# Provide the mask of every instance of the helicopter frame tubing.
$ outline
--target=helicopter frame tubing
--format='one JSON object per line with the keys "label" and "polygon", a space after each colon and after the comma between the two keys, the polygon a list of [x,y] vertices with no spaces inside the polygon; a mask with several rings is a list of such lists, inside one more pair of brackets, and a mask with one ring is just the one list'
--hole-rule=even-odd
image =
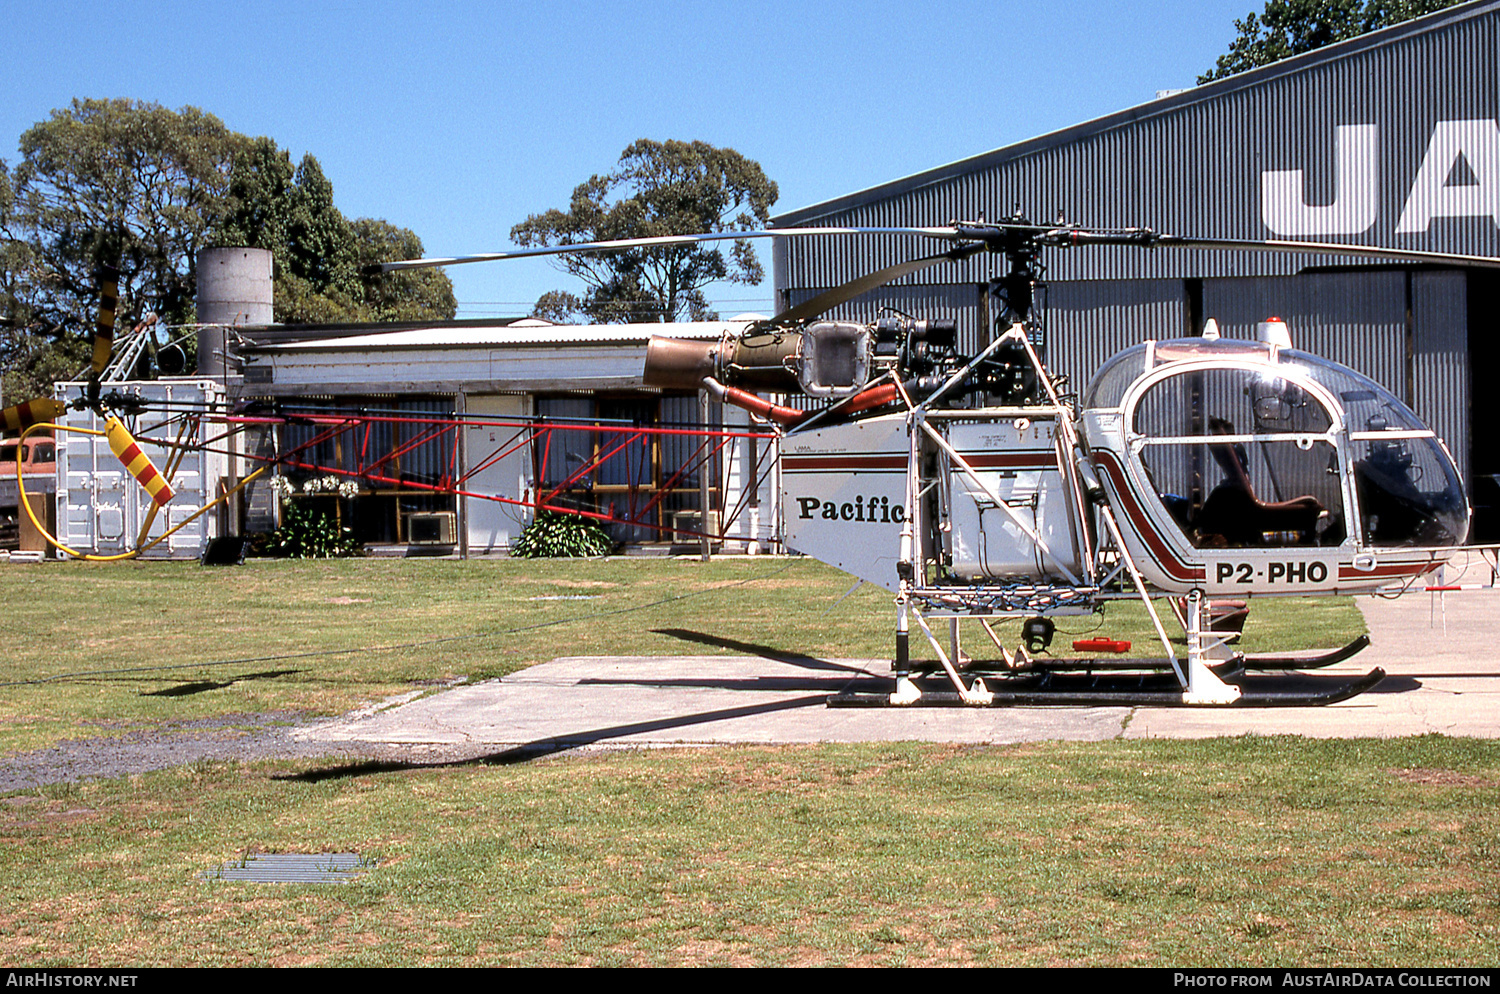
{"label": "helicopter frame tubing", "polygon": [[[699,495],[699,484],[682,485],[697,473],[707,472],[717,457],[735,441],[774,439],[770,432],[702,427],[615,426],[596,420],[469,416],[431,417],[364,412],[227,415],[222,419],[234,429],[301,425],[313,427],[312,436],[270,456],[242,454],[246,459],[275,464],[310,476],[328,475],[428,493],[489,501],[539,511],[571,514],[603,523],[722,542],[739,517],[743,503],[724,507],[718,528],[709,528],[710,517],[704,514],[700,531],[656,521],[664,500],[675,494]],[[518,497],[485,492],[474,485],[480,474],[520,452],[529,455],[534,485]],[[690,447],[679,465],[661,469],[661,484],[638,478],[629,461],[636,446],[657,444],[667,437],[687,440]],[[605,511],[572,505],[595,497],[594,477],[612,464],[624,464],[626,509],[622,515],[611,500]],[[434,481],[415,480],[399,470],[401,457],[427,444],[440,444],[446,452],[443,469]],[[588,452],[558,480],[543,479],[551,454],[567,446],[556,441],[562,433],[584,433],[589,439]],[[460,466],[461,435],[467,428],[495,428],[502,437],[485,451],[471,452]],[[410,425],[412,435],[378,452],[373,443],[376,425]],[[318,447],[352,438],[335,466],[310,454]],[[774,467],[769,459],[756,480],[746,480],[746,486],[758,486]]]}

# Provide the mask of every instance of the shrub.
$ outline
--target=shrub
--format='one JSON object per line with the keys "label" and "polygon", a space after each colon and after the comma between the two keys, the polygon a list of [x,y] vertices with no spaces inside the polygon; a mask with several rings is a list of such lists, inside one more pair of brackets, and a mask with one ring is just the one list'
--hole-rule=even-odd
{"label": "shrub", "polygon": [[336,558],[354,556],[359,550],[359,544],[353,537],[349,528],[339,526],[335,517],[296,501],[285,501],[282,507],[282,525],[272,536],[265,550],[268,555],[296,558]]}
{"label": "shrub", "polygon": [[597,522],[579,515],[541,510],[517,538],[510,550],[512,556],[522,558],[547,558],[590,557],[606,555],[613,549],[614,543],[608,534]]}

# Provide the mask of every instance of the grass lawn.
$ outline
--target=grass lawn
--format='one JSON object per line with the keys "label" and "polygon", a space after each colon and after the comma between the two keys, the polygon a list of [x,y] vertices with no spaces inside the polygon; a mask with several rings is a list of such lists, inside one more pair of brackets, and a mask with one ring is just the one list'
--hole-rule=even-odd
{"label": "grass lawn", "polygon": [[[895,628],[891,594],[867,583],[848,596],[850,577],[812,560],[762,558],[721,560],[616,558],[599,561],[533,560],[253,560],[238,568],[206,568],[182,562],[58,563],[3,568],[5,626],[0,632],[0,754],[155,724],[236,713],[290,710],[325,715],[459,677],[483,680],[563,655],[698,655],[767,649],[825,657],[890,658]],[[1337,646],[1365,630],[1359,612],[1347,598],[1258,600],[1246,632],[1246,649],[1260,651]],[[1071,655],[1072,636],[1087,633],[1132,639],[1140,653],[1161,652],[1140,604],[1120,601],[1100,617],[1059,618],[1054,650]],[[924,641],[913,635],[913,655],[932,658]],[[1001,624],[1001,634],[1018,639],[1019,622]]]}
{"label": "grass lawn", "polygon": [[[287,764],[198,764],[160,773],[12,795],[0,801],[0,958],[11,965],[741,965],[1493,965],[1500,954],[1500,751],[1494,743],[1431,738],[1355,742],[1244,738],[1185,742],[1050,743],[987,748],[898,745],[704,749],[574,755],[520,765],[469,764],[319,777]],[[360,852],[380,865],[349,884],[319,885],[225,883],[198,876],[246,852]]]}
{"label": "grass lawn", "polygon": [[[149,774],[0,795],[0,958],[12,965],[805,964],[1493,965],[1500,956],[1500,743],[1435,737],[1349,741],[1254,737],[1198,741],[1127,741],[970,748],[919,744],[727,748],[567,754],[528,763],[350,766],[331,760],[196,764]],[[6,685],[0,689],[0,756],[70,738],[113,734],[199,717],[279,709],[326,714],[451,677],[485,678],[566,653],[712,653],[750,645],[822,656],[880,657],[890,652],[890,595],[866,586],[840,602],[851,580],[812,561],[765,560],[592,562],[436,561],[258,562],[221,570],[169,563],[55,564],[4,569]],[[1260,651],[1342,644],[1363,628],[1347,600],[1257,602],[1246,647]],[[346,885],[233,884],[199,876],[252,852],[360,852],[378,865]],[[1064,619],[1059,628],[1150,641],[1140,610],[1121,605],[1103,619]]]}

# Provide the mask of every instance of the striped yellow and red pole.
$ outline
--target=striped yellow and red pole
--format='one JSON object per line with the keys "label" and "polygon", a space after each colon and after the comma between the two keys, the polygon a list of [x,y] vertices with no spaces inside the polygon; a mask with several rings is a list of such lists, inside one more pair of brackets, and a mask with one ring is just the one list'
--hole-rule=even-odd
{"label": "striped yellow and red pole", "polygon": [[157,469],[125,427],[116,417],[111,416],[106,419],[105,433],[113,453],[148,493],[156,504],[164,506],[174,498],[175,492],[166,479]]}
{"label": "striped yellow and red pole", "polygon": [[16,431],[36,424],[53,421],[67,410],[67,403],[48,399],[36,399],[34,400],[0,410],[0,430],[9,431]]}

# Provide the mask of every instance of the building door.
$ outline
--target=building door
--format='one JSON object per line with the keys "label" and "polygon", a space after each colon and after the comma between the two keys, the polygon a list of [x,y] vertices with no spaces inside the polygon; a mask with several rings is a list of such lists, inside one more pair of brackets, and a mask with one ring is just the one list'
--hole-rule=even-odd
{"label": "building door", "polygon": [[[469,492],[525,502],[531,499],[534,486],[532,454],[524,443],[528,429],[520,426],[522,420],[531,414],[531,398],[527,396],[478,395],[466,397],[468,422],[465,427],[464,446],[465,478],[461,488]],[[531,518],[531,510],[525,506],[477,497],[464,497],[463,516],[469,553],[486,553],[507,550]]]}

